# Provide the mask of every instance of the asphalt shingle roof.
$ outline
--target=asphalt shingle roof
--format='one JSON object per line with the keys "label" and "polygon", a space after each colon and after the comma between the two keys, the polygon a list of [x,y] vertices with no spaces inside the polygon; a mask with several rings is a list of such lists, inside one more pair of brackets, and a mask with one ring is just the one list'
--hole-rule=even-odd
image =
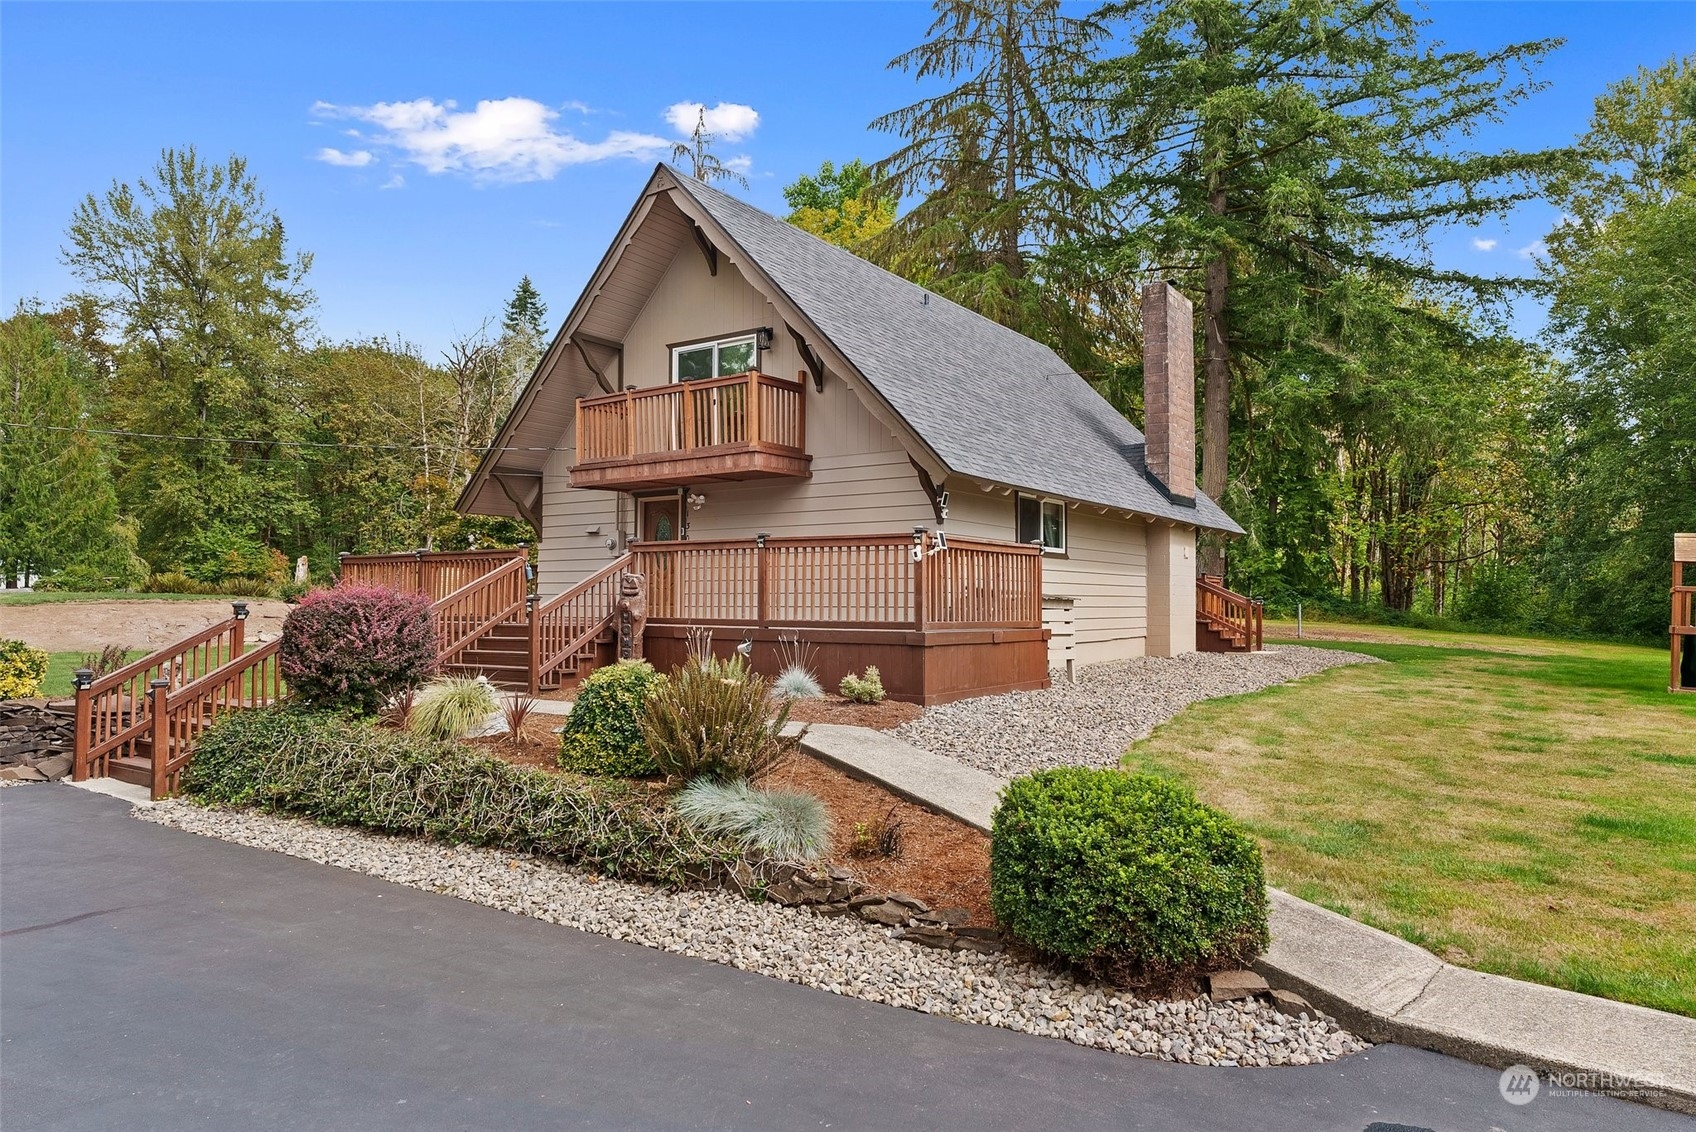
{"label": "asphalt shingle roof", "polygon": [[678,173],[681,186],[775,282],[954,473],[1038,492],[1235,533],[1242,529],[1213,501],[1199,494],[1193,508],[1171,502],[1151,477],[1144,462],[1145,437],[1049,348],[720,191]]}

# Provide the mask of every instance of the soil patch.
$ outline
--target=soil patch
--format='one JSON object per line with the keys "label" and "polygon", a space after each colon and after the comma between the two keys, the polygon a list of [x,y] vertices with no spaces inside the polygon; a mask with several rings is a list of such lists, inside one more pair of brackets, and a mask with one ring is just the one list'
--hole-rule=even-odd
{"label": "soil patch", "polygon": [[919,705],[887,699],[877,704],[855,703],[840,696],[828,694],[821,698],[791,701],[790,719],[797,722],[851,725],[878,730],[891,730],[920,716],[923,710]]}

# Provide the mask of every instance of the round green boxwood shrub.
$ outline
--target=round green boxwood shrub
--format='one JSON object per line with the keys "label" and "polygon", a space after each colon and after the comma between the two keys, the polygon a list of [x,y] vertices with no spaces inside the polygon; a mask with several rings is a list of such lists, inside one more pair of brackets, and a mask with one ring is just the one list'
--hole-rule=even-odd
{"label": "round green boxwood shrub", "polygon": [[1006,789],[992,823],[990,904],[1003,931],[1041,952],[1075,963],[1101,978],[1135,982],[1244,966],[1268,945],[1267,902],[1259,847],[1229,816],[1198,801],[1188,788],[1161,777],[1087,768],[1061,768],[1014,780]]}
{"label": "round green boxwood shrub", "polygon": [[563,729],[559,764],[565,769],[588,775],[623,777],[644,777],[659,774],[659,768],[649,753],[643,739],[641,721],[648,698],[666,678],[645,661],[624,661],[595,670],[581,685]]}
{"label": "round green boxwood shrub", "polygon": [[392,697],[427,680],[435,667],[436,647],[433,611],[428,595],[369,585],[340,585],[307,593],[284,620],[278,659],[280,672],[294,696],[308,707],[374,714]]}

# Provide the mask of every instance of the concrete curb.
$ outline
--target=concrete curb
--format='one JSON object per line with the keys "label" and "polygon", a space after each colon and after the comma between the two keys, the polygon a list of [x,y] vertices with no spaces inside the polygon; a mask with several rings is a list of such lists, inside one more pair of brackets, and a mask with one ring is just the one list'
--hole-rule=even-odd
{"label": "concrete curb", "polygon": [[[1495,1068],[1521,1064],[1537,1069],[1546,1081],[1552,1074],[1575,1075],[1570,1087],[1630,1091],[1628,1098],[1673,1111],[1696,1114],[1696,1019],[1457,967],[1406,941],[1276,889],[1270,889],[1272,945],[1254,966],[1275,985],[1297,991],[1367,1039],[1429,1049]],[[886,733],[858,727],[820,724],[810,727],[801,747],[816,757],[987,833],[1004,779],[921,750]]]}

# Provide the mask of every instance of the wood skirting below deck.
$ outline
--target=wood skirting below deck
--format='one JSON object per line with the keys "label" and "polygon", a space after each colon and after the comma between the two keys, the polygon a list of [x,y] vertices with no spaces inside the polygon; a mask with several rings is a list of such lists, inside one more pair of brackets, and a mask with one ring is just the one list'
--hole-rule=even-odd
{"label": "wood skirting below deck", "polygon": [[[798,634],[817,650],[814,668],[825,690],[834,692],[843,675],[876,665],[889,698],[928,707],[965,698],[1049,687],[1047,630],[1039,628],[1005,629],[793,629],[704,624],[713,632],[713,653],[728,658],[744,639],[753,641],[753,667],[764,676],[775,676],[780,668],[779,640]],[[686,660],[689,623],[648,622],[643,638],[647,657],[660,671],[668,671]]]}

